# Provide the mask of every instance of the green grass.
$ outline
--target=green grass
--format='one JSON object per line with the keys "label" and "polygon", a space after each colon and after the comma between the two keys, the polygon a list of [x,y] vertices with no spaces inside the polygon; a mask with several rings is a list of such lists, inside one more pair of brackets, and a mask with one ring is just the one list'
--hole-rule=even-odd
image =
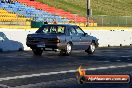
{"label": "green grass", "polygon": [[[102,15],[117,16],[132,16],[132,0],[91,0],[91,6],[93,13],[93,15]],[[53,6],[57,8],[60,8],[66,11],[68,11],[72,13],[81,15],[82,16],[86,16],[86,0],[36,0],[36,1],[42,2],[49,5],[49,6]]]}

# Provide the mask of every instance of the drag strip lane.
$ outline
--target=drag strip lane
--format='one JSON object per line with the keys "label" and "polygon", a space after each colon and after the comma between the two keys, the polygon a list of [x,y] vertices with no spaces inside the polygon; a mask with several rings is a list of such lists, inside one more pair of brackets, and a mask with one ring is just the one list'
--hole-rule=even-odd
{"label": "drag strip lane", "polygon": [[[43,76],[36,78],[38,77],[33,78],[29,79],[26,79],[22,81],[18,80],[18,78],[15,82],[15,80],[11,83],[4,84],[10,86],[9,88],[11,87],[12,88],[55,88],[53,87],[58,88],[64,88],[62,87],[67,88],[90,88],[88,87],[92,88],[132,88],[130,86],[132,85],[130,84],[117,84],[114,86],[113,84],[113,87],[109,87],[109,85],[103,84],[104,85],[100,84],[100,87],[99,86],[91,87],[89,86],[92,85],[92,84],[87,84],[88,85],[84,87],[83,85],[80,86],[77,82],[76,78],[75,77],[75,72],[74,74],[70,73],[66,73],[68,74],[60,74],[49,76]],[[132,74],[132,68],[130,67],[124,67],[125,68],[120,68],[108,69],[102,70],[104,69],[94,70],[88,71],[87,74]],[[35,80],[35,82],[31,82],[31,79],[34,80]],[[12,83],[15,83],[16,86],[13,86]],[[25,83],[19,83],[22,82],[25,81],[23,82],[28,81]],[[71,76],[66,76],[69,75],[72,74]],[[95,85],[97,84],[93,84],[94,85]],[[122,67],[124,66],[120,66]],[[115,71],[116,69],[116,73]],[[21,81],[19,82],[17,81]],[[46,80],[43,80],[44,79]]]}
{"label": "drag strip lane", "polygon": [[[109,74],[118,73],[122,74],[126,73],[128,74],[132,74],[132,51],[132,47],[128,47],[124,48],[120,47],[121,48],[99,48],[94,55],[88,55],[84,52],[80,51],[73,51],[73,52],[71,56],[59,56],[57,53],[53,52],[44,52],[42,56],[40,57],[33,56],[32,52],[30,51],[18,52],[0,53],[0,84],[4,86],[14,87],[19,88],[44,88],[46,87],[42,87],[43,86],[47,85],[46,88],[48,88],[47,86],[51,85],[52,83],[56,86],[59,87],[60,84],[62,84],[60,88],[67,84],[72,86],[73,84],[71,83],[76,83],[75,75],[75,71],[76,73],[78,67],[81,65],[85,68],[86,68],[88,74]],[[99,87],[102,88],[110,88],[108,87]],[[86,87],[80,87],[83,88],[88,88],[88,86]],[[72,87],[74,88],[78,88],[78,86],[76,87]],[[68,88],[72,88],[69,86],[68,86]],[[23,85],[28,85],[28,87],[26,86]],[[45,85],[41,85],[41,83]],[[31,87],[34,86],[36,87]],[[37,86],[42,86],[39,87]],[[124,88],[126,87],[121,87]]]}
{"label": "drag strip lane", "polygon": [[[37,77],[42,76],[46,76],[59,74],[63,74],[70,73],[77,72],[77,70],[69,70],[67,71],[53,72],[43,73],[35,74],[25,75],[10,77],[0,78],[0,81],[4,81],[17,79],[26,78]],[[132,64],[130,64],[126,65],[114,66],[103,67],[93,68],[92,68],[85,69],[90,71],[91,70],[101,70],[110,69],[119,68],[132,67]]]}

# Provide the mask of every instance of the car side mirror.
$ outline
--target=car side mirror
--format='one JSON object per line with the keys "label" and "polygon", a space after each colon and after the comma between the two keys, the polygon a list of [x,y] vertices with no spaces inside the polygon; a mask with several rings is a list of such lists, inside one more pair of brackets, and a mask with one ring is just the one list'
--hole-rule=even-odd
{"label": "car side mirror", "polygon": [[84,36],[87,36],[89,34],[85,33],[84,32]]}

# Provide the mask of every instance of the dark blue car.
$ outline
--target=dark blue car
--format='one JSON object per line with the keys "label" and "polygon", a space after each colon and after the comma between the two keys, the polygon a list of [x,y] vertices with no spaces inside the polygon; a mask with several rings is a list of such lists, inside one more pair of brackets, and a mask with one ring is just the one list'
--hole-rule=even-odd
{"label": "dark blue car", "polygon": [[48,24],[44,25],[37,30],[36,33],[32,34],[29,34],[27,37],[27,41],[26,43],[28,47],[30,47],[35,55],[42,55],[43,51],[50,51],[48,50],[55,51],[59,51],[60,53],[60,55],[70,55],[73,49],[74,50],[84,50],[89,54],[93,54],[95,50],[95,49],[98,45],[98,39],[94,37],[89,35],[83,31],[80,27],[76,25],[62,24]]}

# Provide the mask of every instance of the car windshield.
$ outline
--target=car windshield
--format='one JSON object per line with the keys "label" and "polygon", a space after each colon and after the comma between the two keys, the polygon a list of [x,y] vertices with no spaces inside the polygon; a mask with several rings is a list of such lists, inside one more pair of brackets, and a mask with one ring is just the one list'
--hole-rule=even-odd
{"label": "car windshield", "polygon": [[55,34],[53,33],[57,34],[61,34],[65,33],[65,26],[56,26],[52,25],[54,26],[50,25],[45,25],[41,27],[40,27],[38,31],[36,31],[36,33],[40,33],[49,34]]}
{"label": "car windshield", "polygon": [[0,41],[3,40],[8,40],[8,39],[4,33],[2,32],[0,32]]}

